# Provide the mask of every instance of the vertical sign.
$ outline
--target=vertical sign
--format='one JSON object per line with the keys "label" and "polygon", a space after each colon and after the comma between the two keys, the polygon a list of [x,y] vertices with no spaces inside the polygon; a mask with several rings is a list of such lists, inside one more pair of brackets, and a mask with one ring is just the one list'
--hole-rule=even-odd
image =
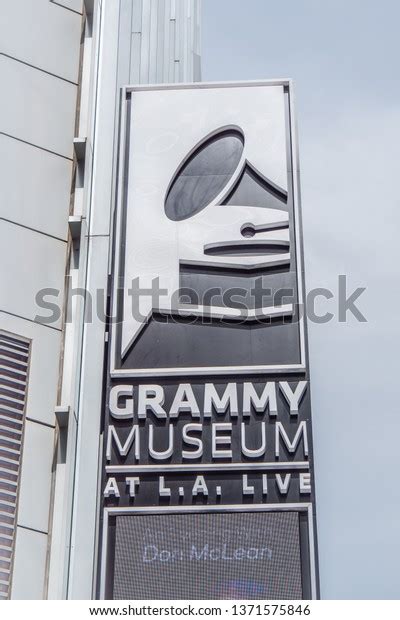
{"label": "vertical sign", "polygon": [[117,216],[113,273],[113,308],[109,344],[104,430],[103,499],[100,595],[109,598],[255,598],[314,598],[317,594],[313,470],[310,399],[303,300],[303,271],[297,169],[290,88],[287,82],[141,87],[124,90],[122,108]]}

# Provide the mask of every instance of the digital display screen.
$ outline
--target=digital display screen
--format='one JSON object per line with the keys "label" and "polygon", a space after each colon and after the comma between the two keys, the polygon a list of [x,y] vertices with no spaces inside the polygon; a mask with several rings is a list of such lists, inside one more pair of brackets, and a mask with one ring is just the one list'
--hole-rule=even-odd
{"label": "digital display screen", "polygon": [[297,512],[223,512],[215,513],[128,515],[116,516],[113,594],[114,600],[222,599],[302,599],[302,591],[299,516]]}

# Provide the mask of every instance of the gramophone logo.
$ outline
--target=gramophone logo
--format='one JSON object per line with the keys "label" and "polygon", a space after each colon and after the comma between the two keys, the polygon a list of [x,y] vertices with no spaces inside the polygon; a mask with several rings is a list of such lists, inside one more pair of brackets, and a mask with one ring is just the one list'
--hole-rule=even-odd
{"label": "gramophone logo", "polygon": [[[166,367],[214,366],[212,358],[208,361],[197,346],[198,339],[205,339],[222,352],[215,365],[223,364],[237,353],[250,362],[254,357],[247,341],[252,339],[258,365],[265,358],[278,364],[285,360],[282,345],[292,340],[298,326],[287,329],[284,334],[277,324],[285,326],[294,321],[298,290],[296,243],[289,161],[290,151],[282,90],[265,90],[267,118],[252,116],[250,108],[238,108],[230,115],[232,124],[221,123],[223,112],[206,107],[203,135],[198,127],[188,128],[177,110],[168,109],[163,129],[159,132],[152,126],[150,112],[143,107],[135,110],[128,148],[129,156],[125,186],[126,201],[121,226],[119,282],[121,286],[119,334],[115,359],[125,368]],[[290,342],[289,364],[302,362],[294,349],[299,346],[297,334],[295,343]],[[262,282],[262,295],[254,294],[258,282]],[[190,356],[183,350],[186,341],[192,347]],[[189,331],[188,323],[196,324],[196,335]],[[225,328],[226,346],[223,340],[221,329]],[[172,358],[171,346],[175,352],[176,362]],[[260,333],[269,329],[269,335]]]}

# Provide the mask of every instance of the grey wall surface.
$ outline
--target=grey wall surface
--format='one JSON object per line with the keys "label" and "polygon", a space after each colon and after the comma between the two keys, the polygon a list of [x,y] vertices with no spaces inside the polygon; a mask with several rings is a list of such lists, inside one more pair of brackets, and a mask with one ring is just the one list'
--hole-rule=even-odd
{"label": "grey wall surface", "polygon": [[61,291],[61,304],[67,255],[68,221],[73,161],[73,143],[78,85],[82,1],[66,0],[56,3],[49,0],[15,0],[0,4],[0,79],[2,86],[0,106],[0,328],[8,332],[31,339],[31,358],[22,465],[20,477],[12,590],[12,599],[41,599],[45,594],[46,570],[55,422],[54,410],[57,402],[59,357],[62,340],[62,325],[60,320],[50,326],[42,325],[37,319],[36,292],[45,287],[53,287]]}
{"label": "grey wall surface", "polygon": [[[318,303],[317,313],[336,312],[335,320],[323,324],[309,323],[309,335],[321,589],[322,598],[399,598],[398,560],[400,553],[400,503],[398,438],[400,425],[397,397],[400,333],[397,317],[399,302],[399,257],[398,231],[400,224],[399,197],[395,187],[398,174],[400,131],[400,91],[397,76],[399,51],[398,28],[400,13],[399,4],[391,0],[376,3],[371,0],[340,0],[289,2],[226,0],[203,0],[203,80],[252,79],[294,77],[299,128],[306,280],[307,288],[328,287],[336,298]],[[338,274],[347,274],[349,291],[359,286],[367,287],[357,304],[368,321],[362,324],[350,316],[345,323],[338,322],[337,311]]]}
{"label": "grey wall surface", "polygon": [[131,51],[129,59],[130,65],[130,83],[158,83],[167,82],[198,81],[200,77],[200,0],[134,0],[128,3],[122,1],[121,5],[130,16],[125,18],[131,29],[130,43]]}

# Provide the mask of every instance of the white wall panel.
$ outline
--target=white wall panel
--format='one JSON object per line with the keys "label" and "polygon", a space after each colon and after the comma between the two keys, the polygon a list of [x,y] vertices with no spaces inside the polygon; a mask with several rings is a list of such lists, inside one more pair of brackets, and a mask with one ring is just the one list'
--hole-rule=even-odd
{"label": "white wall panel", "polygon": [[0,185],[1,189],[0,216],[23,225],[66,240],[68,231],[67,221],[69,209],[72,169],[72,162],[66,159],[4,135],[0,135]]}
{"label": "white wall panel", "polygon": [[141,30],[142,34],[141,41],[141,49],[140,58],[133,59],[133,62],[136,62],[140,64],[140,83],[149,83],[149,77],[150,43],[151,12],[151,0],[143,0],[142,17],[142,23]]}
{"label": "white wall panel", "polygon": [[76,86],[30,67],[4,56],[0,57],[0,82],[2,86],[2,96],[0,100],[0,131],[62,155],[71,158],[73,153],[73,140],[75,119]]}
{"label": "white wall panel", "polygon": [[[159,83],[192,80],[200,51],[200,40],[198,36],[193,36],[198,32],[200,17],[197,7],[197,3],[192,0],[132,0],[133,11],[131,53],[131,64],[130,83]],[[140,50],[138,43],[140,34]]]}
{"label": "white wall panel", "polygon": [[[0,309],[5,311],[30,320],[34,320],[36,315],[49,316],[50,312],[42,310],[36,303],[35,299],[38,292],[45,288],[51,288],[61,292],[57,300],[62,310],[62,295],[64,284],[66,249],[66,243],[16,225],[0,219],[0,263],[3,267],[0,271]],[[61,328],[61,316],[52,322],[52,327]]]}
{"label": "white wall panel", "polygon": [[139,36],[139,41],[141,37],[141,5],[139,6],[140,10],[133,19],[134,8],[138,6],[137,1],[134,5],[131,0],[120,0],[120,6],[119,27],[118,32],[113,35],[118,37],[118,43],[116,43],[118,50],[118,73],[117,75],[118,85],[121,85],[129,81],[131,58],[131,33],[133,32],[132,36]]}
{"label": "white wall panel", "polygon": [[55,4],[59,6],[59,7],[63,7],[72,11],[76,11],[77,12],[82,13],[83,5],[83,0],[49,0],[50,2]]}
{"label": "white wall panel", "polygon": [[157,47],[159,42],[158,29],[158,25],[161,20],[162,16],[158,0],[150,0],[151,10],[149,28],[150,37],[149,40],[149,83],[153,83],[157,82]]}
{"label": "white wall panel", "polygon": [[54,446],[54,429],[39,423],[26,420],[23,444],[22,463],[22,469],[20,475],[20,484],[17,520],[18,525],[44,532],[48,531],[51,486],[51,475]]}
{"label": "white wall panel", "polygon": [[142,30],[142,22],[143,0],[135,0],[134,2],[130,2],[132,9],[132,32],[140,33]]}
{"label": "white wall panel", "polygon": [[[104,323],[99,319],[85,325],[84,340],[84,351],[82,365],[79,420],[74,503],[75,520],[73,526],[72,567],[69,586],[69,598],[78,599],[90,598],[92,594],[93,574],[93,555],[95,544],[98,490],[98,453],[100,442],[100,418],[102,403],[102,393],[103,369],[102,364],[92,362],[95,360],[104,360]],[[89,270],[87,288],[92,295],[104,286],[104,276],[108,269],[109,237],[92,237],[89,246]]]}
{"label": "white wall panel", "polygon": [[0,328],[11,333],[27,338],[32,340],[31,347],[26,417],[54,426],[55,420],[54,412],[56,404],[57,392],[58,370],[61,341],[61,332],[23,319],[0,312]]}
{"label": "white wall panel", "polygon": [[[14,0],[2,3],[0,13],[0,29],[1,51],[4,53],[68,80],[78,82],[79,54],[79,45],[71,45],[71,41],[79,41],[81,26],[81,16],[56,5],[48,0]],[[78,0],[61,0],[66,4],[70,4],[72,8],[76,8],[82,3]]]}
{"label": "white wall panel", "polygon": [[[112,197],[110,192],[104,192],[96,182],[96,178],[100,178],[111,190],[112,184],[114,160],[113,155],[117,104],[118,95],[116,86],[117,80],[118,47],[110,48],[103,45],[100,52],[99,94],[102,104],[98,107],[96,121],[96,149],[94,154],[93,179],[93,201],[96,211],[96,218],[90,222],[90,234],[108,234],[110,229],[111,205]],[[103,10],[103,41],[107,41],[109,34],[118,31],[119,7],[117,2],[105,3]]]}
{"label": "white wall panel", "polygon": [[55,466],[55,479],[53,503],[54,510],[53,514],[51,538],[51,547],[49,551],[49,576],[47,598],[58,600],[65,598],[66,594],[67,578],[66,568],[68,563],[68,557],[70,548],[69,539],[73,498],[74,471],[71,465],[74,459],[76,442],[77,425],[75,416],[71,414],[68,426],[66,448],[64,456],[59,453],[59,457]]}
{"label": "white wall panel", "polygon": [[17,532],[11,594],[11,599],[26,600],[35,600],[43,598],[45,582],[46,559],[47,547],[47,535],[42,533],[37,532],[18,527]]}

